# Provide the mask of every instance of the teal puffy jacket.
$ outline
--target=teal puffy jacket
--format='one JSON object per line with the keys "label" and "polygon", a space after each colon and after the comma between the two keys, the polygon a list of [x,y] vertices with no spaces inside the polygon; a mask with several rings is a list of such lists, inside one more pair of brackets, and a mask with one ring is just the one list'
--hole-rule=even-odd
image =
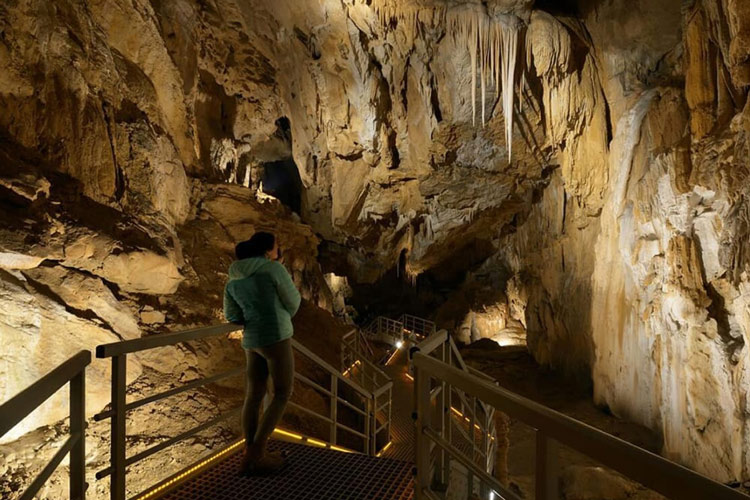
{"label": "teal puffy jacket", "polygon": [[293,337],[293,328],[291,319],[299,308],[301,297],[285,267],[281,263],[261,257],[254,257],[233,262],[229,269],[229,279],[224,292],[224,314],[227,321],[244,325],[242,347],[246,349],[265,346]]}

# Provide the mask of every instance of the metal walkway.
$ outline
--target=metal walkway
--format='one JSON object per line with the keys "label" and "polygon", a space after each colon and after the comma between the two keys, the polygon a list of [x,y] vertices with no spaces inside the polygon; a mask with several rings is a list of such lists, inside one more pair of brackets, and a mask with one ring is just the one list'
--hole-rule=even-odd
{"label": "metal walkway", "polygon": [[270,450],[286,450],[289,456],[287,469],[281,475],[269,477],[242,477],[237,474],[242,453],[236,453],[198,476],[185,482],[162,498],[170,500],[233,500],[246,499],[269,500],[409,500],[413,498],[412,463],[368,456],[356,453],[347,453],[280,441],[270,441]]}
{"label": "metal walkway", "polygon": [[[356,499],[409,500],[414,498],[415,423],[412,417],[414,409],[414,380],[409,374],[408,343],[400,342],[401,348],[396,349],[381,368],[392,382],[390,423],[390,442],[376,457],[312,447],[303,444],[274,441],[272,448],[289,451],[289,469],[275,477],[259,477],[245,478],[238,475],[240,453],[236,453],[182,483],[162,498],[171,500],[186,499],[284,499],[337,500]],[[378,381],[362,371],[368,368],[362,364],[351,363],[350,357],[345,357],[344,366],[349,365],[345,372],[354,380],[358,380],[366,389],[374,389]],[[466,455],[475,457],[475,447],[461,440],[460,432],[456,432],[448,439]],[[454,422],[456,429],[463,429],[463,434],[476,438],[471,426],[459,419]],[[434,403],[432,412],[438,415],[438,405]],[[377,422],[387,415],[378,415]]]}
{"label": "metal walkway", "polygon": [[271,450],[287,450],[289,463],[287,470],[275,477],[240,477],[237,473],[242,453],[237,452],[174,489],[161,498],[169,500],[235,499],[324,500],[409,500],[413,498],[414,422],[411,417],[413,409],[413,381],[407,376],[408,354],[405,349],[399,349],[382,369],[393,379],[393,403],[391,443],[377,458],[357,453],[348,453],[281,441],[272,441],[270,445]]}
{"label": "metal walkway", "polygon": [[384,367],[384,371],[391,377],[393,384],[392,402],[393,404],[391,440],[392,444],[382,452],[381,456],[392,459],[413,462],[414,458],[414,422],[412,418],[412,413],[414,408],[413,397],[413,381],[407,376],[408,354],[404,348],[396,353],[389,364]]}

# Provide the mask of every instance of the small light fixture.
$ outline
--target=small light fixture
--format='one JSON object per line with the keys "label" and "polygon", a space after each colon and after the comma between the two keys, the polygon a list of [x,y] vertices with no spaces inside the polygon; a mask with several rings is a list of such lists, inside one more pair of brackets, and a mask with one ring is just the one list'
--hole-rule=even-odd
{"label": "small light fixture", "polygon": [[403,341],[399,340],[396,343],[396,348],[399,349],[403,347]]}

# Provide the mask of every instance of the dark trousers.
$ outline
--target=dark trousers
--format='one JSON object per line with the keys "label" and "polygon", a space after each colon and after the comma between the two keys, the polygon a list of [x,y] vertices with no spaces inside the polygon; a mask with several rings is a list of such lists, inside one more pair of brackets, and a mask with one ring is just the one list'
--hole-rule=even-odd
{"label": "dark trousers", "polygon": [[[281,419],[286,406],[292,394],[294,378],[294,359],[291,340],[289,339],[271,345],[252,349],[246,349],[247,370],[246,393],[242,414],[243,428],[247,446],[253,444],[264,446]],[[269,375],[272,381],[273,389],[273,397],[271,403],[260,418],[260,412],[263,400],[266,394]]]}

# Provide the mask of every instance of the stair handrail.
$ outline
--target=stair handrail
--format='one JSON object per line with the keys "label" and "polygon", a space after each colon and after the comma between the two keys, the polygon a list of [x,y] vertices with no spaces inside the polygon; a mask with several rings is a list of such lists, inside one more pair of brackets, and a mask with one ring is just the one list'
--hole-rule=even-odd
{"label": "stair handrail", "polygon": [[65,457],[70,453],[69,468],[69,499],[84,500],[87,486],[85,479],[85,375],[86,368],[91,362],[91,351],[80,351],[0,406],[0,437],[2,437],[65,385],[69,383],[69,412],[70,424],[69,437],[18,499],[24,500],[33,499]]}
{"label": "stair handrail", "polygon": [[517,495],[509,490],[492,476],[474,468],[468,459],[452,447],[450,442],[432,429],[431,380],[450,385],[483,402],[536,429],[536,458],[535,499],[550,500],[559,498],[558,485],[557,448],[559,443],[574,449],[614,470],[667,497],[684,500],[748,500],[748,496],[660,456],[491,383],[487,380],[436,359],[416,349],[412,354],[412,362],[415,370],[417,475],[415,486],[417,500],[436,498],[431,489],[432,474],[429,455],[425,453],[433,443],[474,472],[485,486],[493,490],[502,498],[517,499]]}
{"label": "stair handrail", "polygon": [[[195,340],[224,336],[242,329],[242,325],[229,323],[176,332],[161,334],[96,346],[97,358],[112,358],[112,407],[93,416],[95,421],[111,419],[110,466],[97,472],[97,480],[111,475],[110,490],[110,500],[126,500],[126,470],[129,466],[223,421],[236,416],[242,411],[240,406],[178,435],[157,444],[130,457],[126,457],[126,424],[127,412],[144,405],[225,379],[243,374],[245,370],[244,366],[233,368],[136,401],[126,403],[126,381],[127,355],[159,347],[172,346]],[[326,388],[295,371],[295,378],[328,396],[334,404],[330,404],[330,415],[322,415],[290,401],[289,406],[330,424],[328,447],[336,447],[338,429],[362,438],[364,445],[363,453],[374,455],[377,451],[375,444],[377,421],[375,417],[377,395],[349,378],[295,339],[291,338],[293,349],[310,359],[330,376],[330,388]],[[361,416],[364,422],[364,433],[338,422],[338,404],[348,408]],[[362,408],[342,397],[339,390],[340,384],[344,384],[361,397]]]}
{"label": "stair handrail", "polygon": [[[341,361],[342,373],[350,376],[362,386],[371,390],[373,394],[372,405],[373,411],[371,416],[373,424],[370,428],[372,434],[370,439],[371,447],[370,454],[376,454],[378,438],[385,430],[386,442],[390,442],[391,432],[392,400],[393,381],[382,369],[370,360],[367,349],[362,347],[367,340],[359,329],[353,329],[342,337],[341,350]],[[379,416],[382,424],[378,425]],[[381,398],[386,400],[381,403]]]}
{"label": "stair handrail", "polygon": [[405,332],[412,334],[419,340],[425,339],[437,332],[436,324],[434,322],[421,317],[409,314],[402,314],[397,321],[402,322]]}
{"label": "stair handrail", "polygon": [[[446,384],[441,383],[431,389],[429,395],[431,402],[438,398],[437,407],[444,409],[440,413],[440,438],[453,446],[453,429],[471,445],[471,455],[468,479],[468,484],[471,492],[475,475],[482,477],[492,473],[495,466],[495,452],[497,447],[495,415],[495,410],[476,398],[468,399],[465,394]],[[444,329],[436,332],[409,349],[410,367],[413,371],[413,358],[416,353],[437,358],[448,366],[455,366],[463,372],[468,374],[472,371],[465,362],[451,335]],[[437,477],[439,482],[446,483],[450,475],[450,458],[447,450],[440,450],[440,464],[437,468]],[[417,461],[424,450],[416,449]],[[434,440],[426,453],[430,454],[435,445]],[[479,435],[481,446],[477,446],[477,430]],[[491,377],[484,375],[485,379],[495,382]],[[454,405],[454,396],[458,397]],[[447,421],[444,415],[449,415]],[[468,429],[462,428],[468,424]]]}
{"label": "stair handrail", "polygon": [[342,370],[345,370],[351,366],[352,361],[346,358],[360,358],[370,360],[374,357],[374,349],[363,332],[356,328],[354,328],[343,335],[341,340],[342,352],[341,361],[342,359]]}
{"label": "stair handrail", "polygon": [[364,331],[369,337],[388,342],[389,341],[403,341],[404,337],[404,326],[400,321],[384,316],[378,316],[368,324]]}

